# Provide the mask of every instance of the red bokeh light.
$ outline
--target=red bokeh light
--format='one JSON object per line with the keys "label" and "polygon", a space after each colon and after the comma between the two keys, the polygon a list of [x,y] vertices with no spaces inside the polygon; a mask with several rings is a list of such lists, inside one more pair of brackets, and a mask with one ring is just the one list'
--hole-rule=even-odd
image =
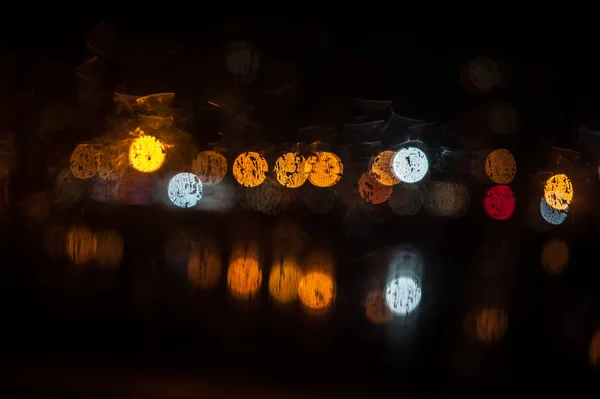
{"label": "red bokeh light", "polygon": [[503,185],[497,185],[488,190],[484,198],[484,208],[488,216],[496,220],[506,220],[510,218],[514,212],[516,207],[516,200],[513,191],[509,186]]}

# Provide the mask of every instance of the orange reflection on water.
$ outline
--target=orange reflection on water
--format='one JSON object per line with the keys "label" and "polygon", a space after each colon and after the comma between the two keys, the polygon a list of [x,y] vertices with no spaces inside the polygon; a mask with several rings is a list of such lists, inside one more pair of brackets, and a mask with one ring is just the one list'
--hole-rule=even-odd
{"label": "orange reflection on water", "polygon": [[259,247],[257,243],[253,241],[243,241],[235,244],[231,253],[227,278],[228,285],[230,294],[237,299],[251,300],[257,297],[262,283],[262,271],[260,267]]}

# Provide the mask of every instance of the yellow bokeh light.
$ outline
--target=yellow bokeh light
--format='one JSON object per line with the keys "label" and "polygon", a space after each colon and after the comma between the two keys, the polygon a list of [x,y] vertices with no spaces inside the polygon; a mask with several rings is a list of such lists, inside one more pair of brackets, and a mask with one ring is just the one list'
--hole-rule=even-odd
{"label": "yellow bokeh light", "polygon": [[286,188],[296,188],[302,186],[309,176],[306,163],[306,159],[300,154],[292,152],[288,152],[280,156],[275,163],[274,169],[277,181]]}
{"label": "yellow bokeh light", "polygon": [[293,258],[286,257],[281,261],[275,263],[272,268],[269,279],[269,291],[272,297],[277,301],[284,304],[291,303],[297,299],[299,282],[302,277],[302,272]]}
{"label": "yellow bokeh light", "polygon": [[208,289],[214,287],[219,281],[221,277],[222,265],[220,250],[216,244],[204,245],[200,248],[193,248],[189,256],[187,267],[187,275],[190,282],[196,287],[202,289]]}
{"label": "yellow bokeh light", "polygon": [[268,170],[268,166],[267,162],[263,156],[256,152],[246,152],[239,155],[235,160],[233,164],[233,174],[237,182],[243,186],[248,187],[255,187],[263,183],[266,177],[266,174]]}
{"label": "yellow bokeh light", "polygon": [[240,299],[251,299],[257,296],[262,282],[262,271],[260,267],[259,260],[258,245],[254,242],[246,242],[242,243],[238,243],[233,249],[231,254],[227,278],[230,293],[234,297]]}
{"label": "yellow bokeh light", "polygon": [[500,341],[504,336],[507,330],[508,324],[508,318],[506,312],[500,308],[492,307],[490,308],[486,308],[479,312],[476,317],[476,332],[478,339],[484,342],[489,343]]}
{"label": "yellow bokeh light", "polygon": [[333,186],[339,182],[343,174],[343,164],[338,156],[330,152],[316,152],[315,154],[310,156],[307,160],[307,170],[310,172],[308,178],[310,183],[318,187],[329,187]]}
{"label": "yellow bokeh light", "polygon": [[379,153],[373,160],[371,166],[371,171],[379,183],[386,186],[392,186],[400,183],[400,180],[393,174],[392,169],[392,160],[396,152],[389,150]]}
{"label": "yellow bokeh light", "polygon": [[386,202],[392,194],[393,187],[390,185],[385,185],[379,182],[373,172],[367,172],[362,174],[358,182],[358,190],[361,197],[367,202],[374,204],[380,204]]}
{"label": "yellow bokeh light", "polygon": [[144,173],[151,173],[157,171],[164,163],[166,156],[166,152],[164,144],[155,137],[147,135],[143,135],[133,140],[129,149],[129,161],[132,167],[137,170]]}
{"label": "yellow bokeh light", "polygon": [[496,184],[508,184],[512,182],[515,177],[517,168],[516,162],[511,152],[505,149],[493,150],[486,158],[485,163],[485,170],[488,177]]}
{"label": "yellow bokeh light", "polygon": [[70,168],[73,175],[74,176],[79,179],[88,179],[94,176],[98,169],[98,165],[96,151],[92,145],[86,144],[81,144],[76,146],[70,158]]}
{"label": "yellow bokeh light", "polygon": [[564,240],[557,239],[553,239],[546,242],[542,250],[541,261],[547,273],[553,276],[557,276],[561,274],[569,261],[569,248],[567,244]]}
{"label": "yellow bokeh light", "polygon": [[96,236],[88,229],[84,227],[73,227],[68,230],[66,241],[66,252],[71,262],[78,265],[81,265],[89,263],[96,252],[97,242]]}
{"label": "yellow bokeh light", "polygon": [[332,304],[335,294],[335,286],[331,276],[322,272],[310,272],[301,279],[298,286],[298,295],[303,305],[310,309],[317,310],[323,310]]}
{"label": "yellow bokeh light", "polygon": [[207,185],[220,183],[224,178],[227,172],[227,160],[223,155],[216,151],[202,151],[192,163],[192,172],[196,174],[198,178],[202,183]]}
{"label": "yellow bokeh light", "polygon": [[568,176],[564,174],[557,174],[552,176],[546,181],[544,189],[544,197],[548,205],[554,209],[559,210],[566,210],[571,203],[574,194],[572,184]]}

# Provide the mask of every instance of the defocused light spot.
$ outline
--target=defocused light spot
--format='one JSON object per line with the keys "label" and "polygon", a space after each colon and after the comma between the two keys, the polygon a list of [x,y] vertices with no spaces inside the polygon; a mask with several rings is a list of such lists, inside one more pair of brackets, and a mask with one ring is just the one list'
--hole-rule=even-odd
{"label": "defocused light spot", "polygon": [[283,195],[283,188],[272,180],[267,178],[264,183],[257,187],[251,187],[246,189],[246,201],[248,205],[252,210],[271,215],[278,214],[282,208],[281,203]]}
{"label": "defocused light spot", "polygon": [[388,201],[389,206],[393,212],[400,216],[415,215],[422,207],[424,200],[423,195],[419,187],[417,186],[405,184],[399,184],[393,187],[393,191]]}
{"label": "defocused light spot", "polygon": [[122,259],[124,244],[120,234],[115,230],[104,230],[96,234],[96,248],[93,257],[94,259],[99,265],[111,268],[117,268],[120,264]]}
{"label": "defocused light spot", "polygon": [[236,205],[240,196],[240,186],[234,182],[232,178],[226,178],[224,181],[217,185],[212,185],[204,186],[202,200],[197,204],[198,209],[215,212],[224,212],[228,211]]}
{"label": "defocused light spot", "polygon": [[548,205],[544,196],[541,197],[540,204],[540,212],[543,219],[547,222],[553,225],[558,225],[562,224],[565,220],[568,214],[568,207],[564,210],[558,210],[553,208]]}
{"label": "defocused light spot", "polygon": [[227,160],[223,155],[215,151],[204,151],[199,153],[197,157],[192,164],[192,172],[196,174],[198,178],[203,185],[209,185],[221,183],[227,172]]}
{"label": "defocused light spot", "polygon": [[485,163],[485,170],[488,177],[496,184],[509,184],[515,178],[516,172],[516,162],[511,152],[505,149],[493,150],[486,158]]}
{"label": "defocused light spot", "polygon": [[594,334],[590,343],[589,350],[589,356],[590,364],[594,367],[600,366],[600,329]]}
{"label": "defocused light spot", "polygon": [[392,160],[392,171],[397,178],[403,182],[411,184],[421,181],[426,175],[429,169],[429,162],[425,153],[420,149],[413,147],[406,147],[397,151]]}
{"label": "defocused light spot", "polygon": [[373,172],[365,172],[360,178],[358,182],[358,190],[361,197],[366,201],[373,204],[381,204],[388,200],[392,193],[393,186],[389,185],[383,185],[377,180]]}
{"label": "defocused light spot", "polygon": [[280,156],[277,160],[274,167],[275,175],[278,182],[285,187],[290,188],[296,188],[302,186],[309,176],[309,171],[306,163],[306,159],[300,154],[292,152],[288,152]]}
{"label": "defocused light spot", "polygon": [[384,289],[374,289],[368,293],[364,303],[365,307],[365,313],[368,319],[373,323],[378,325],[382,324],[386,324],[392,320],[393,316],[386,304],[385,300]]}
{"label": "defocused light spot", "polygon": [[182,208],[190,208],[195,206],[202,196],[202,184],[194,174],[190,173],[179,173],[171,178],[168,185],[168,195],[171,202],[175,205]]}
{"label": "defocused light spot", "polygon": [[151,173],[157,171],[164,163],[166,156],[166,152],[165,147],[161,141],[152,136],[147,135],[143,135],[133,140],[129,149],[129,161],[131,166],[138,171],[145,173]]}
{"label": "defocused light spot", "polygon": [[492,343],[497,342],[503,339],[508,327],[508,318],[505,311],[500,308],[493,307],[489,308],[485,308],[478,313],[476,317],[476,333],[479,340],[486,343]]}
{"label": "defocused light spot", "polygon": [[92,188],[91,197],[94,201],[101,202],[115,202],[118,198],[118,184],[117,180],[109,180],[103,179],[96,177],[92,184]]}
{"label": "defocused light spot", "polygon": [[378,182],[384,185],[389,186],[396,185],[401,181],[396,177],[392,171],[392,160],[396,152],[389,150],[379,153],[373,160],[371,166],[371,171],[374,175]]}
{"label": "defocused light spot", "polygon": [[116,146],[106,145],[101,148],[96,150],[96,154],[98,169],[98,177],[104,180],[114,181],[118,178],[120,169],[125,169],[120,165],[123,164],[126,166],[126,161],[120,163],[121,154]]}
{"label": "defocused light spot", "polygon": [[446,217],[455,217],[462,216],[468,209],[470,202],[469,190],[465,185],[446,181],[439,182],[430,182],[427,187],[426,209],[435,215]]}
{"label": "defocused light spot", "polygon": [[295,260],[291,257],[284,257],[280,260],[275,262],[272,267],[269,279],[269,291],[272,297],[277,301],[284,304],[290,303],[296,300],[298,296],[298,291],[299,283],[302,277],[302,273]]}
{"label": "defocused light spot", "polygon": [[385,296],[386,304],[389,310],[394,314],[402,316],[405,316],[413,312],[418,306],[421,300],[421,288],[419,282],[411,277],[397,277],[388,282]]}
{"label": "defocused light spot", "polygon": [[96,236],[88,229],[84,227],[73,227],[68,230],[66,241],[66,252],[71,262],[77,265],[83,265],[90,262],[96,250],[97,243]]}
{"label": "defocused light spot", "polygon": [[239,299],[246,299],[250,300],[258,296],[260,287],[262,283],[262,271],[259,264],[259,248],[257,243],[250,241],[248,242],[241,242],[236,244],[231,252],[227,278],[229,290],[232,296]]}
{"label": "defocused light spot", "polygon": [[310,309],[319,310],[325,309],[332,304],[334,297],[334,292],[335,288],[331,276],[322,272],[311,272],[307,274],[300,280],[298,288],[298,295],[303,305]]}
{"label": "defocused light spot", "polygon": [[307,160],[307,169],[310,173],[308,178],[311,184],[318,187],[331,187],[337,184],[340,180],[343,174],[343,164],[340,158],[336,155],[330,152],[316,152],[315,154],[310,156]]}
{"label": "defocused light spot", "polygon": [[92,177],[96,174],[98,168],[96,152],[93,146],[88,144],[78,144],[74,150],[70,158],[70,168],[73,175],[74,176],[79,179],[88,179]]}
{"label": "defocused light spot", "polygon": [[478,58],[469,62],[467,66],[467,74],[469,83],[477,90],[483,92],[489,91],[494,86],[494,72],[492,68],[495,64],[490,60],[486,58],[482,58],[478,57]]}
{"label": "defocused light spot", "polygon": [[246,187],[255,187],[263,183],[266,177],[266,174],[268,170],[268,166],[267,162],[263,156],[256,152],[246,152],[239,155],[235,160],[233,164],[233,174],[238,183]]}
{"label": "defocused light spot", "polygon": [[488,216],[496,220],[508,220],[514,212],[516,207],[516,200],[512,190],[509,186],[501,185],[497,185],[488,190],[484,198],[484,208]]}
{"label": "defocused light spot", "polygon": [[573,190],[572,183],[566,174],[557,174],[552,176],[546,181],[544,189],[544,198],[549,206],[557,210],[566,210],[569,206],[573,198]]}
{"label": "defocused light spot", "polygon": [[546,242],[542,250],[541,259],[541,263],[548,274],[555,276],[562,274],[565,267],[569,261],[569,248],[566,242],[560,239],[553,239]]}
{"label": "defocused light spot", "polygon": [[332,189],[326,188],[316,188],[312,186],[305,186],[303,191],[302,200],[312,213],[319,215],[321,215],[332,211],[335,205],[335,194]]}
{"label": "defocused light spot", "polygon": [[187,275],[190,282],[196,287],[200,289],[209,289],[217,285],[221,277],[222,267],[222,262],[220,248],[214,243],[209,241],[193,246],[189,256],[187,267]]}

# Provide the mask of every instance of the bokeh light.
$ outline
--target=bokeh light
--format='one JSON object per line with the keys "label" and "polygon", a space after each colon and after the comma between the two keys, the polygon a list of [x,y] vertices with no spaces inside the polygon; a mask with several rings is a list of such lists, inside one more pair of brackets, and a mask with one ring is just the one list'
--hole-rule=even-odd
{"label": "bokeh light", "polygon": [[421,290],[420,283],[414,276],[401,276],[393,278],[387,283],[385,297],[386,304],[389,310],[394,314],[401,316],[405,316],[413,312],[420,304],[422,294]]}
{"label": "bokeh light", "polygon": [[497,184],[508,184],[512,182],[515,177],[517,167],[516,162],[511,152],[505,149],[497,149],[488,154],[485,161],[485,171],[490,180]]}
{"label": "bokeh light", "polygon": [[448,217],[458,217],[463,215],[467,211],[470,204],[470,197],[468,188],[463,184],[446,181],[440,181],[436,182],[429,182],[427,185],[427,190],[425,206],[428,211],[437,216]]}
{"label": "bokeh light", "polygon": [[229,266],[227,276],[229,291],[234,298],[246,300],[251,300],[257,298],[262,282],[262,271],[260,266],[259,247],[257,243],[253,241],[244,241],[236,243],[231,252]]}
{"label": "bokeh light", "polygon": [[567,242],[561,239],[551,239],[544,244],[541,255],[541,262],[546,272],[552,276],[557,276],[562,274],[569,261],[569,248]]}
{"label": "bokeh light", "polygon": [[371,290],[367,295],[364,302],[365,310],[365,314],[368,319],[374,324],[379,325],[388,323],[392,320],[393,316],[388,307],[385,300],[385,295],[384,290],[379,288]]}
{"label": "bokeh light", "polygon": [[420,149],[413,147],[405,147],[397,151],[392,160],[392,170],[395,176],[402,182],[410,184],[419,182],[427,175],[429,168],[429,162],[425,153]]}
{"label": "bokeh light", "polygon": [[293,257],[287,256],[273,263],[269,279],[269,292],[273,299],[283,304],[287,304],[296,300],[298,296],[298,291],[299,283],[302,278],[303,274],[296,261]]}
{"label": "bokeh light", "polygon": [[281,210],[283,206],[282,200],[284,193],[282,187],[271,179],[266,179],[263,184],[256,187],[247,188],[245,198],[247,204],[252,210],[266,214],[273,215],[278,214]]}
{"label": "bokeh light", "polygon": [[311,184],[318,187],[331,187],[337,184],[340,180],[343,174],[343,164],[340,158],[336,155],[330,152],[316,152],[315,154],[310,156],[307,160],[308,168],[310,172],[308,178]]}
{"label": "bokeh light", "polygon": [[256,152],[246,152],[239,155],[235,160],[233,164],[233,174],[237,182],[241,185],[247,187],[255,187],[263,183],[266,178],[266,174],[268,170],[268,166],[267,162],[263,156]]}
{"label": "bokeh light", "polygon": [[378,154],[372,161],[371,165],[370,170],[374,175],[378,182],[384,185],[388,186],[392,186],[400,183],[400,179],[395,176],[392,170],[392,162],[395,152],[390,150],[386,150]]}
{"label": "bokeh light", "polygon": [[544,197],[548,205],[552,208],[563,211],[569,207],[574,195],[572,184],[568,176],[564,174],[556,174],[547,179],[544,188]]}
{"label": "bokeh light", "polygon": [[508,317],[506,313],[503,309],[496,307],[489,307],[481,310],[476,317],[476,333],[479,340],[486,343],[492,343],[497,342],[503,339],[506,333],[508,326]]}
{"label": "bokeh light", "polygon": [[190,208],[195,206],[201,198],[203,190],[202,182],[197,178],[195,174],[189,173],[179,173],[170,179],[167,190],[170,201],[179,208]]}
{"label": "bokeh light", "polygon": [[189,255],[187,266],[187,277],[194,287],[201,289],[210,289],[217,285],[221,277],[222,269],[222,260],[219,246],[211,240],[204,240],[202,243],[193,245]]}
{"label": "bokeh light", "polygon": [[211,185],[220,183],[224,178],[227,172],[227,160],[223,155],[216,151],[205,151],[200,152],[192,164],[192,172],[197,175],[198,178],[203,185]]}
{"label": "bokeh light", "polygon": [[499,185],[491,188],[486,192],[483,203],[485,211],[492,219],[499,220],[508,220],[514,212],[516,207],[516,200],[512,190],[509,186]]}
{"label": "bokeh light", "polygon": [[70,261],[76,265],[85,265],[91,261],[96,251],[97,241],[96,237],[90,229],[83,227],[72,227],[67,231],[66,244],[66,252]]}
{"label": "bokeh light", "polygon": [[591,340],[589,347],[589,358],[590,364],[594,367],[600,366],[600,330],[597,330],[594,334]]}
{"label": "bokeh light", "polygon": [[96,152],[93,146],[88,144],[78,144],[74,150],[70,158],[70,169],[73,175],[74,176],[79,179],[88,179],[92,177],[96,174],[98,167]]}
{"label": "bokeh light", "polygon": [[374,204],[381,204],[388,200],[392,193],[393,187],[390,185],[385,185],[379,182],[373,172],[367,172],[362,174],[358,182],[358,191],[360,196],[367,202]]}
{"label": "bokeh light", "polygon": [[568,215],[568,208],[561,210],[556,209],[548,205],[544,196],[540,200],[540,213],[543,219],[550,224],[555,225],[559,225],[563,223],[566,219]]}
{"label": "bokeh light", "polygon": [[131,166],[138,171],[145,173],[151,173],[157,171],[164,163],[166,156],[166,152],[164,144],[159,140],[153,136],[147,135],[141,135],[133,140],[129,149],[129,161]]}
{"label": "bokeh light", "polygon": [[307,163],[305,158],[300,154],[293,152],[289,152],[280,156],[275,163],[274,170],[277,181],[286,188],[297,188],[303,185],[308,178],[310,166]]}
{"label": "bokeh light", "polygon": [[306,273],[300,280],[298,287],[298,295],[303,305],[312,310],[322,310],[328,308],[333,302],[335,295],[335,286],[332,277],[328,274],[318,271]]}
{"label": "bokeh light", "polygon": [[424,202],[424,198],[420,188],[418,186],[407,184],[399,184],[393,187],[393,191],[388,201],[389,206],[394,213],[400,216],[408,216],[415,215],[421,208]]}
{"label": "bokeh light", "polygon": [[123,256],[124,244],[123,240],[119,232],[111,229],[107,229],[96,233],[96,248],[93,254],[93,260],[100,265],[113,269],[119,267]]}

